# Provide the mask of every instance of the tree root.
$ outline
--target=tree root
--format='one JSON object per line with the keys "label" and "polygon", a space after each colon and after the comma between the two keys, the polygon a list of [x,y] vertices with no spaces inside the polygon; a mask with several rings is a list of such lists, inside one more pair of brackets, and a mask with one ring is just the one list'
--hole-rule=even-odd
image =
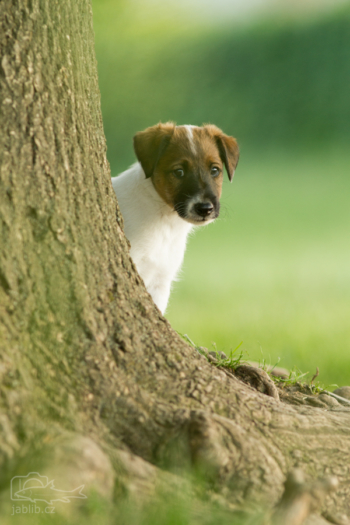
{"label": "tree root", "polygon": [[[326,496],[338,487],[338,479],[334,477],[327,477],[312,483],[305,482],[304,475],[300,469],[295,469],[290,472],[285,483],[285,489],[283,495],[272,516],[270,522],[271,525],[302,525],[309,516],[323,505]],[[320,524],[326,522],[321,518],[318,520],[313,520],[314,525]]]}
{"label": "tree root", "polygon": [[251,386],[258,391],[264,394],[272,397],[277,400],[279,400],[279,395],[278,390],[276,386],[267,373],[262,369],[247,365],[241,365],[235,369],[235,375],[241,380],[245,383]]}

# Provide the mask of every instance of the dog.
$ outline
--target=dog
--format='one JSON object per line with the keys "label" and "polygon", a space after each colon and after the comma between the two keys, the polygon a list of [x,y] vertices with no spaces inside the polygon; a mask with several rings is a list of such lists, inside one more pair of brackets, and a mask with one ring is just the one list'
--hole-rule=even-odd
{"label": "dog", "polygon": [[166,311],[172,283],[179,272],[184,256],[188,234],[195,226],[208,224],[216,219],[219,215],[224,165],[231,182],[238,162],[239,151],[236,139],[226,135],[216,125],[192,126],[177,126],[171,122],[158,124],[136,134],[134,138],[134,148],[138,162],[111,181],[124,219],[124,232],[131,244],[130,254],[146,287],[162,314]]}

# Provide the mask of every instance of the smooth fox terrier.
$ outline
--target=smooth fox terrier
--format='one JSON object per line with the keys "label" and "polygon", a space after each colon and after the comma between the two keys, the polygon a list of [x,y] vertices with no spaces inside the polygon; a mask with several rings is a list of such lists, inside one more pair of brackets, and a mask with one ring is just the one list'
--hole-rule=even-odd
{"label": "smooth fox terrier", "polygon": [[136,134],[134,138],[134,148],[138,161],[127,170],[112,180],[113,185],[124,220],[125,233],[131,244],[130,254],[147,289],[160,311],[164,314],[168,301],[172,282],[176,277],[183,260],[187,237],[194,225],[205,225],[215,220],[219,214],[223,177],[223,165],[231,182],[240,156],[236,139],[226,135],[215,125],[205,125],[201,127],[186,125],[180,127],[170,122],[164,124],[160,123]]}

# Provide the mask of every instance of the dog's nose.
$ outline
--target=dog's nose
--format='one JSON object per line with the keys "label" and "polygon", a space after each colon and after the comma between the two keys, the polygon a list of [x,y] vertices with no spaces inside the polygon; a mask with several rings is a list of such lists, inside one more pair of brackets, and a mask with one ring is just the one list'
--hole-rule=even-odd
{"label": "dog's nose", "polygon": [[198,215],[202,217],[206,217],[207,216],[212,212],[214,207],[212,203],[208,202],[204,202],[200,203],[197,203],[195,206],[195,210]]}

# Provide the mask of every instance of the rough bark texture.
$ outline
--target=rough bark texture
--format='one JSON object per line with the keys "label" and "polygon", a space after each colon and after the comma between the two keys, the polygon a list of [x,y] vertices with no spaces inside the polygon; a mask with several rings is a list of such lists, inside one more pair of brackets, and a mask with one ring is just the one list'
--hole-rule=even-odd
{"label": "rough bark texture", "polygon": [[275,505],[281,496],[286,475],[294,466],[302,468],[311,479],[333,474],[339,478],[339,488],[323,503],[328,512],[350,513],[349,483],[350,409],[338,404],[324,408],[286,404],[256,391],[235,377],[217,369],[185,342],[173,330],[154,305],[132,263],[111,183],[101,116],[93,36],[91,7],[89,0],[1,0],[0,5],[0,130],[1,177],[0,182],[0,449],[1,482],[5,488],[10,477],[37,469],[59,471],[66,482],[96,485],[105,496],[125,481],[126,487],[145,489],[144,479],[158,472],[161,477],[174,468],[196,466],[216,490],[224,490],[226,500],[235,504],[252,499]]}

